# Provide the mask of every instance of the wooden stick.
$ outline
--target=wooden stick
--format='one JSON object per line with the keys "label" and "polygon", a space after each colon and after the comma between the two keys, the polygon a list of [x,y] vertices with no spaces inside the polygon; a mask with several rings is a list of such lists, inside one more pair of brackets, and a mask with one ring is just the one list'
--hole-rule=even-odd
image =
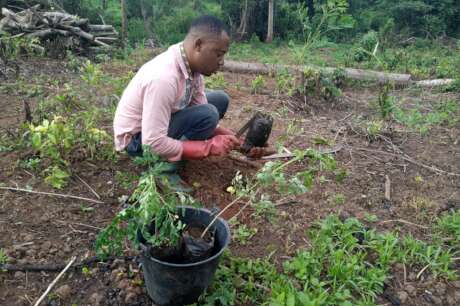
{"label": "wooden stick", "polygon": [[[97,230],[103,230],[102,228],[86,224],[73,222],[71,224],[77,225],[80,226],[89,228]],[[69,222],[67,221],[57,220],[55,221],[63,224],[69,224]]]}
{"label": "wooden stick", "polygon": [[48,287],[44,293],[42,295],[37,301],[34,305],[34,306],[38,306],[43,300],[51,290],[53,287],[57,282],[64,274],[70,267],[76,259],[76,256],[73,256],[67,265],[59,274]]}
{"label": "wooden stick", "polygon": [[444,174],[450,176],[459,176],[460,178],[460,174],[446,171],[435,167],[426,165],[415,160],[411,157],[404,153],[398,154],[388,152],[379,150],[370,149],[359,147],[349,147],[350,149],[354,149],[356,150],[369,152],[373,153],[377,153],[389,156],[395,157],[399,157],[402,159],[411,163],[427,169],[437,173],[440,174]]}
{"label": "wooden stick", "polygon": [[[209,230],[214,223],[226,210],[232,206],[242,198],[246,194],[242,194],[231,202],[222,210],[218,213],[208,225],[203,232],[200,237],[203,238],[204,236]],[[256,182],[248,191],[248,192],[252,191],[258,185]],[[258,188],[257,192],[259,190]]]}
{"label": "wooden stick", "polygon": [[18,191],[36,194],[40,194],[44,195],[60,197],[76,199],[85,201],[98,204],[104,204],[104,202],[88,198],[87,198],[76,196],[65,194],[52,193],[37,191],[29,190],[20,188],[8,187],[0,187],[3,190]]}
{"label": "wooden stick", "polygon": [[391,200],[391,183],[390,179],[388,175],[386,175],[385,178],[385,201],[386,199],[389,203]]}
{"label": "wooden stick", "polygon": [[79,176],[76,173],[75,176],[90,190],[98,199],[102,199],[101,198],[93,188],[88,184]]}
{"label": "wooden stick", "polygon": [[[274,154],[266,156],[261,157],[261,159],[271,159],[286,158],[290,158],[295,156],[295,154],[293,153],[276,153],[278,154]],[[320,148],[319,151],[322,154],[330,154],[335,153],[341,150],[343,147],[342,145],[338,145],[328,149],[324,149]]]}
{"label": "wooden stick", "polygon": [[235,215],[230,218],[230,220],[235,219],[240,215],[245,208],[251,204],[251,199],[249,199],[245,204]]}
{"label": "wooden stick", "polygon": [[388,220],[380,222],[382,224],[393,222],[397,222],[406,224],[418,227],[424,229],[428,229],[430,228],[422,225],[417,224],[401,219],[396,219],[394,220]]}
{"label": "wooden stick", "polygon": [[254,168],[258,168],[262,167],[260,165],[256,163],[245,159],[240,157],[236,156],[230,154],[229,156],[228,154],[228,158],[244,164]]}
{"label": "wooden stick", "polygon": [[[63,264],[30,264],[18,265],[8,264],[0,265],[0,270],[12,271],[33,272],[39,272],[43,271],[50,272],[54,272],[62,270],[66,266]],[[96,263],[113,261],[117,259],[121,259],[127,261],[131,261],[135,259],[135,257],[131,256],[117,257],[113,256],[106,258],[102,261],[101,259],[96,256],[93,256],[82,261],[78,263],[74,263],[71,267],[72,269],[76,269],[84,266],[88,266]]]}
{"label": "wooden stick", "polygon": [[427,265],[423,268],[422,269],[418,274],[417,273],[416,279],[419,279],[422,274],[430,265],[429,263],[428,265]]}

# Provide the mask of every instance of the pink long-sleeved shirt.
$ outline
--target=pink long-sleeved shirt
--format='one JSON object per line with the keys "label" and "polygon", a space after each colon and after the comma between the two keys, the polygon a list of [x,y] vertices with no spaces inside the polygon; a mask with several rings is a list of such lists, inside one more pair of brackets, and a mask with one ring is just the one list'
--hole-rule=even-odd
{"label": "pink long-sleeved shirt", "polygon": [[117,107],[114,120],[114,129],[115,147],[118,152],[125,149],[134,134],[142,131],[142,144],[150,145],[154,152],[171,161],[181,160],[182,150],[182,145],[180,141],[167,136],[170,119],[172,114],[190,105],[207,103],[204,88],[204,80],[202,75],[195,73],[192,78],[188,72],[184,61],[181,55],[180,43],[170,47],[167,51],[159,55],[145,64],[141,68],[130,82],[125,90]]}

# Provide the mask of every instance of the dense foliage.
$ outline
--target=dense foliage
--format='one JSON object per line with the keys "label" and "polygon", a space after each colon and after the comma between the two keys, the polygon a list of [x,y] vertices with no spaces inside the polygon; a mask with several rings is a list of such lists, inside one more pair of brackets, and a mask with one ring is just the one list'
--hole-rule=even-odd
{"label": "dense foliage", "polygon": [[[459,37],[460,29],[460,0],[406,0],[402,1],[392,0],[274,0],[274,36],[283,39],[303,39],[302,29],[305,25],[301,11],[305,11],[309,23],[314,27],[321,19],[324,13],[323,7],[339,9],[341,16],[347,16],[347,21],[354,25],[346,31],[339,33],[332,31],[327,34],[327,38],[334,41],[357,39],[372,29],[392,40],[399,36],[407,38],[413,37],[432,38],[442,36]],[[165,44],[180,40],[191,20],[198,15],[208,13],[221,17],[229,26],[234,34],[240,38],[248,39],[255,35],[264,40],[267,32],[268,0],[205,0],[201,1],[175,0],[168,1],[154,0],[143,0],[139,1],[126,1],[128,24],[128,35],[131,41],[137,41],[148,38],[151,34],[161,43]],[[107,23],[121,26],[121,1],[116,0],[55,0],[54,2],[68,11],[100,22],[102,18]],[[0,4],[8,3],[16,1],[2,0]],[[148,25],[153,31],[145,31]],[[244,28],[244,34],[239,32]]]}

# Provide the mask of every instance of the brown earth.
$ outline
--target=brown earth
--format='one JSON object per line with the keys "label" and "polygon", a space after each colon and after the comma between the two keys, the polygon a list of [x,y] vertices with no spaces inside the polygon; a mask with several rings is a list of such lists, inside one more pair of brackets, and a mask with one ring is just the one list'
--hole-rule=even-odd
{"label": "brown earth", "polygon": [[[229,111],[221,124],[236,130],[257,110],[270,113],[276,118],[270,144],[282,138],[287,149],[318,147],[313,140],[320,136],[343,146],[335,155],[338,165],[349,173],[342,185],[330,177],[317,181],[309,193],[287,200],[274,193],[270,194],[277,203],[278,220],[272,223],[261,217],[255,217],[249,207],[237,218],[252,228],[257,228],[257,233],[246,246],[233,242],[229,247],[232,255],[254,258],[263,257],[275,250],[274,259],[277,263],[293,255],[297,249],[309,246],[304,232],[316,221],[332,213],[363,220],[367,213],[378,216],[378,222],[371,225],[381,230],[397,230],[404,234],[412,233],[415,237],[430,240],[430,232],[424,228],[442,211],[452,207],[460,209],[460,182],[458,176],[442,175],[401,158],[400,150],[423,165],[436,167],[452,173],[460,173],[459,125],[452,127],[436,126],[425,136],[404,131],[403,127],[395,124],[385,132],[386,137],[371,141],[354,127],[352,119],[358,116],[369,118],[376,111],[369,107],[369,102],[376,99],[378,88],[372,87],[345,89],[343,100],[332,104],[309,100],[304,112],[292,111],[292,105],[299,103],[297,99],[281,95],[253,95],[249,91],[251,76],[225,74],[228,92],[232,99]],[[129,194],[133,187],[124,185],[117,176],[117,170],[137,175],[143,171],[134,165],[127,156],[121,156],[116,163],[85,161],[73,165],[75,174],[67,187],[59,192],[91,198],[96,196],[77,178],[76,174],[97,192],[104,204],[19,192],[0,190],[0,248],[6,251],[10,264],[65,264],[74,255],[80,260],[94,256],[94,242],[99,229],[104,227],[121,208],[119,197]],[[142,282],[143,278],[137,262],[129,259],[118,259],[107,263],[89,263],[87,271],[81,267],[69,270],[56,286],[45,304],[50,305],[151,305]],[[234,197],[226,191],[237,171],[250,176],[258,170],[243,162],[227,158],[212,158],[207,160],[188,162],[181,176],[190,184],[196,187],[193,196],[209,208],[224,208]],[[390,295],[398,295],[405,305],[460,305],[460,288],[458,282],[450,282],[424,274],[418,279],[414,276],[424,267],[405,267],[397,264],[393,269],[393,276],[388,282]],[[32,305],[55,277],[57,272],[0,272],[0,305]],[[40,173],[33,173],[18,166],[17,161],[28,153],[14,151],[0,154],[0,182],[2,186],[22,187],[29,186],[35,190],[56,192],[44,183]],[[15,134],[14,127],[23,121],[23,98],[36,105],[36,99],[8,91],[2,84],[0,94],[0,128],[3,133]],[[26,77],[39,77],[38,72],[74,80],[77,76],[62,68],[62,63],[43,60],[27,63]],[[434,91],[406,89],[391,92],[400,99],[429,103],[448,98],[459,100],[460,96],[438,93]],[[387,175],[391,182],[391,204],[384,203],[385,179]],[[229,218],[238,212],[244,201],[234,206],[224,217]],[[342,204],[334,203],[334,195],[342,194],[346,201]],[[107,73],[119,73],[127,68],[107,67]],[[378,304],[391,305],[391,300],[384,296],[378,299]],[[306,162],[289,168],[290,173],[306,167]],[[53,94],[56,88],[44,88],[45,94]],[[265,91],[273,91],[273,80],[266,86]],[[136,254],[127,243],[127,256]],[[253,161],[262,167],[263,161]],[[240,90],[232,86],[240,83]]]}

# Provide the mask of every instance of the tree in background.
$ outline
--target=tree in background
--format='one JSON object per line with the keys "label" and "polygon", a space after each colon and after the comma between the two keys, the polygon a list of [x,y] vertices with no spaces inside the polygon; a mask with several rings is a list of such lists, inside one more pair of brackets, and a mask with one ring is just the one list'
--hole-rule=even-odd
{"label": "tree in background", "polygon": [[121,37],[123,42],[125,42],[127,40],[128,36],[128,29],[127,31],[128,26],[127,15],[126,4],[126,0],[120,0],[121,8]]}
{"label": "tree in background", "polygon": [[274,0],[269,0],[268,11],[267,34],[266,38],[266,42],[269,43],[273,41],[273,32],[274,6]]}

